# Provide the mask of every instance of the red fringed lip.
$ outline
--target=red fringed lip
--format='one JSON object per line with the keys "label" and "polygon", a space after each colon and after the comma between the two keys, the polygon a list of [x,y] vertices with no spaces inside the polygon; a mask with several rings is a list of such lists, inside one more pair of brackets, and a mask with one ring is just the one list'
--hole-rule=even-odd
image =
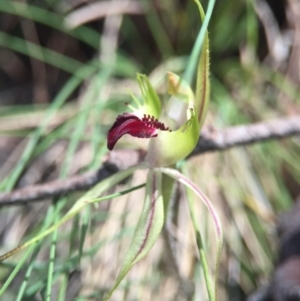
{"label": "red fringed lip", "polygon": [[148,115],[144,115],[142,119],[133,114],[127,113],[118,116],[111,128],[108,132],[107,139],[107,146],[109,150],[112,150],[117,142],[123,135],[128,134],[134,137],[143,138],[147,138],[156,137],[159,130],[170,130],[164,124],[160,122],[152,116]]}

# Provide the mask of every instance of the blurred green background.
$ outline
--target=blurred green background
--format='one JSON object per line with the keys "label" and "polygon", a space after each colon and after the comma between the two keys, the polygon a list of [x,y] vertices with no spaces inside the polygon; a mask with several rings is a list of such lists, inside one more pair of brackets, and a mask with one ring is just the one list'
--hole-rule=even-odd
{"label": "blurred green background", "polygon": [[[201,24],[195,3],[191,0],[137,1],[44,0],[26,1],[0,0],[0,189],[5,191],[41,183],[99,168],[106,155],[106,132],[118,113],[126,111],[125,102],[130,101],[128,89],[137,94],[136,72],[147,74],[163,99],[167,99],[166,86],[166,71],[183,73]],[[205,192],[216,206],[223,223],[225,240],[219,277],[219,300],[245,300],[246,295],[269,281],[276,258],[277,236],[276,232],[277,214],[291,207],[300,193],[300,141],[298,137],[276,141],[271,141],[218,153],[205,154],[188,160],[185,164],[185,171]],[[287,0],[223,0],[216,3],[209,27],[211,54],[211,103],[205,126],[221,128],[231,125],[244,124],[292,115],[300,112],[299,94],[300,72],[300,6],[297,1]],[[143,193],[139,191],[92,208],[87,208],[71,221],[36,245],[30,256],[25,251],[0,264],[0,284],[4,285],[1,300],[99,300],[112,285],[122,261],[141,208]],[[191,196],[181,189],[179,198],[175,203],[169,228],[174,244],[177,268],[174,272],[163,237],[155,245],[148,256],[134,267],[111,300],[208,300],[186,201]],[[0,248],[1,254],[27,240],[59,219],[79,197],[79,192],[61,198],[17,207],[2,207],[0,213]],[[205,208],[197,201],[197,209],[207,252],[211,268],[214,266],[215,242],[214,230]],[[121,187],[139,184],[145,175],[140,172]],[[120,148],[128,146],[130,142],[126,138]],[[202,1],[205,10],[208,1]]]}

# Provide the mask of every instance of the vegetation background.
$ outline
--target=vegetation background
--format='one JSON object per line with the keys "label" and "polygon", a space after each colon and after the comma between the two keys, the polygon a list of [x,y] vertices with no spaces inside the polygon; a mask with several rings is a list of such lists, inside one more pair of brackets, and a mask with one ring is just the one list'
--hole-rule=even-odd
{"label": "vegetation background", "polygon": [[[130,100],[127,87],[137,94],[136,72],[148,74],[162,97],[166,98],[165,76],[167,71],[182,74],[200,27],[199,14],[193,1],[183,0],[148,1],[30,0],[17,1],[0,0],[0,189],[5,191],[64,178],[90,170],[98,169],[106,157],[106,132],[118,113],[126,111],[124,103]],[[219,277],[219,300],[245,300],[246,295],[268,282],[276,259],[277,236],[276,231],[277,214],[289,208],[300,194],[300,143],[299,136],[279,141],[272,141],[194,157],[185,162],[185,171],[205,192],[216,206],[223,223],[225,240]],[[299,113],[300,55],[300,6],[297,0],[223,0],[217,1],[209,27],[211,51],[211,103],[206,125],[221,128],[232,125],[246,124]],[[27,249],[0,264],[1,300],[99,300],[112,285],[123,259],[140,212],[143,198],[143,191],[136,192],[83,210],[80,214],[34,246],[29,257]],[[163,234],[146,258],[135,266],[110,300],[206,300],[207,296],[186,200],[194,197],[179,188],[180,195],[173,205],[172,215],[166,231],[172,238],[171,251]],[[79,197],[80,193],[72,193],[65,196],[13,207],[2,207],[0,213],[0,250],[2,254],[28,239],[58,220]],[[205,208],[197,201],[197,212],[210,265],[213,269],[215,249],[215,233]],[[121,190],[141,183],[146,176],[141,172],[116,189]],[[120,147],[135,147],[138,142],[124,139]],[[208,2],[202,1],[205,9]]]}

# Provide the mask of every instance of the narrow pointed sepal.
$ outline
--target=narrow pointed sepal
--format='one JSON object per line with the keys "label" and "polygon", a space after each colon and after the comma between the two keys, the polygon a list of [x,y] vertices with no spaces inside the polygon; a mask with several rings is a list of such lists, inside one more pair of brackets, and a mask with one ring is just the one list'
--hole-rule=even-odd
{"label": "narrow pointed sepal", "polygon": [[129,271],[133,265],[147,255],[157,239],[162,229],[164,221],[164,207],[161,186],[162,180],[160,171],[151,170],[148,175],[144,205],[140,218],[122,266],[114,285],[103,301],[107,301]]}
{"label": "narrow pointed sepal", "polygon": [[[195,102],[197,114],[200,127],[201,128],[204,122],[207,112],[210,100],[210,92],[209,69],[210,65],[209,56],[209,43],[208,32],[206,31],[202,48],[199,60],[197,73],[196,92],[196,104]],[[199,11],[200,13],[200,17],[203,23],[205,17],[203,9],[201,4],[199,0],[194,0],[198,6]]]}

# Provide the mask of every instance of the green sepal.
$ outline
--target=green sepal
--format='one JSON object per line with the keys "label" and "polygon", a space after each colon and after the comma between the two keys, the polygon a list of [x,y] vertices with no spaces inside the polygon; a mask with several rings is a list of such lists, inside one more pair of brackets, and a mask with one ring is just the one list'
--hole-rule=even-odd
{"label": "green sepal", "polygon": [[203,245],[198,223],[192,203],[190,201],[190,211],[192,220],[196,233],[196,239],[199,252],[199,255],[201,259],[204,276],[210,301],[217,301],[217,291],[218,277],[219,269],[224,237],[222,224],[217,212],[214,208],[213,204],[207,196],[198,188],[196,184],[192,182],[189,178],[182,174],[177,170],[169,168],[159,168],[162,173],[171,177],[175,180],[183,184],[192,191],[200,198],[203,203],[207,208],[211,216],[216,231],[217,241],[217,253],[215,267],[214,283],[213,285],[208,267],[206,256],[204,252]]}
{"label": "green sepal", "polygon": [[[204,122],[207,112],[210,99],[210,92],[209,69],[209,63],[210,65],[209,56],[209,43],[208,32],[206,31],[202,48],[199,60],[197,73],[196,92],[196,102],[195,104],[198,117],[199,127],[200,125],[200,130]],[[205,15],[201,4],[198,0],[194,0],[197,4],[202,22],[204,21]]]}
{"label": "green sepal", "polygon": [[147,255],[157,239],[162,229],[164,221],[164,208],[161,185],[162,185],[162,176],[160,171],[155,171],[151,169],[148,174],[146,189],[146,194],[143,209],[133,237],[126,255],[124,261],[114,285],[112,288],[102,301],[108,300],[114,291],[135,263],[137,262]]}

